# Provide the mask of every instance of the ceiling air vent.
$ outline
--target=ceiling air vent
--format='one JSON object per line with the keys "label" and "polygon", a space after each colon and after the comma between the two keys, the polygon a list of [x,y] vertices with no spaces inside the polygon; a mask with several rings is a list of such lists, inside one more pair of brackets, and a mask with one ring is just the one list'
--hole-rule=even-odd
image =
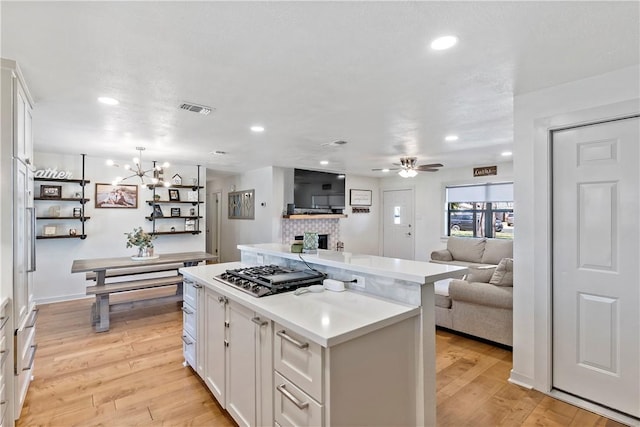
{"label": "ceiling air vent", "polygon": [[184,102],[179,105],[180,109],[204,115],[209,115],[213,110],[213,108],[205,106],[192,103]]}

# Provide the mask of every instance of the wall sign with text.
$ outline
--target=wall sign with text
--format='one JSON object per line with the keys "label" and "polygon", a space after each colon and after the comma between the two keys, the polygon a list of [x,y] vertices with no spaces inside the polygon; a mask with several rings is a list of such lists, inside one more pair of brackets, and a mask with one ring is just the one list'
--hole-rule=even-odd
{"label": "wall sign with text", "polygon": [[475,177],[486,176],[497,175],[497,166],[488,166],[484,167],[477,167],[473,169],[473,176]]}

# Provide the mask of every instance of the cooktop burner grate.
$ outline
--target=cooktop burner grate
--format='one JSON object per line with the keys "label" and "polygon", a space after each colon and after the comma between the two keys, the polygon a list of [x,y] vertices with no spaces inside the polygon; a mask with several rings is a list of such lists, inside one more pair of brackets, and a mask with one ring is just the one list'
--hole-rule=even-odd
{"label": "cooktop burner grate", "polygon": [[323,273],[311,270],[297,270],[275,265],[266,265],[262,266],[247,267],[228,270],[217,277],[229,285],[257,297],[261,297],[294,290],[301,287],[316,284],[321,284],[325,276]]}

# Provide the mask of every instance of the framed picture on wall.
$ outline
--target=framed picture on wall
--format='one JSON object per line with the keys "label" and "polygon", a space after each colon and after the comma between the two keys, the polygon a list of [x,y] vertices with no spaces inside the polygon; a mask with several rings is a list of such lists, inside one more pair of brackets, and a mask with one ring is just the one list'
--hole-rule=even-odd
{"label": "framed picture on wall", "polygon": [[138,200],[138,185],[117,185],[96,183],[95,194],[95,208],[137,208]]}
{"label": "framed picture on wall", "polygon": [[350,206],[372,206],[372,190],[350,189]]}
{"label": "framed picture on wall", "polygon": [[168,190],[169,196],[169,200],[172,201],[179,201],[180,199],[180,197],[179,190],[175,189],[170,189]]}

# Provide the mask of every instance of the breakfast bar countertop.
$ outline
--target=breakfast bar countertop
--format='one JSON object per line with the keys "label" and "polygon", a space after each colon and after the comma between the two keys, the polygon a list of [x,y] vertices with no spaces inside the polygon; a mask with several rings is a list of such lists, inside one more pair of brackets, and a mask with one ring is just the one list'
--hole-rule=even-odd
{"label": "breakfast bar countertop", "polygon": [[295,260],[302,259],[310,263],[339,268],[345,268],[351,271],[358,272],[423,284],[454,277],[461,277],[469,271],[466,267],[431,263],[427,262],[384,257],[369,255],[318,249],[316,254],[305,253],[301,254],[290,252],[290,245],[275,243],[268,243],[264,244],[238,245],[238,249],[242,251],[273,255]]}

